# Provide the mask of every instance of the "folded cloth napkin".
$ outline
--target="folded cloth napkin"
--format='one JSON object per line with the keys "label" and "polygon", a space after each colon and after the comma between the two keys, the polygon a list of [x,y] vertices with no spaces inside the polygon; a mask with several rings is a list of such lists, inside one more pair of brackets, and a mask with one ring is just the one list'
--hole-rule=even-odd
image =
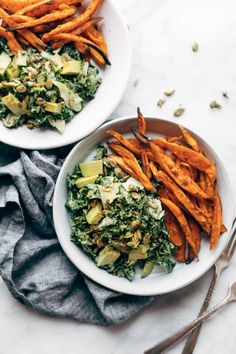
{"label": "folded cloth napkin", "polygon": [[30,307],[50,315],[70,318],[83,322],[104,325],[116,324],[126,320],[153,301],[154,297],[142,297],[126,295],[109,290],[92,281],[78,271],[62,251],[53,227],[52,212],[52,202],[55,183],[68,148],[42,152],[34,151],[22,151],[0,143],[0,273],[12,295]]}

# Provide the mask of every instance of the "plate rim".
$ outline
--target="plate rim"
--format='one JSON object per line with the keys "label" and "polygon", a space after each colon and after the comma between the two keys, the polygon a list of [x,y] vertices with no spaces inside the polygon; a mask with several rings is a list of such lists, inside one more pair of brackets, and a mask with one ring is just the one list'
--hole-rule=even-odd
{"label": "plate rim", "polygon": [[[0,142],[8,145],[22,149],[29,150],[49,150],[66,146],[82,140],[92,133],[94,129],[98,129],[102,126],[115,110],[121,101],[129,81],[132,63],[132,54],[131,35],[126,21],[121,10],[115,2],[111,0],[106,0],[110,6],[114,8],[116,15],[119,19],[126,37],[127,46],[126,51],[126,61],[127,65],[126,69],[127,73],[125,79],[122,80],[122,84],[120,88],[120,93],[119,95],[110,107],[104,114],[103,119],[100,120],[99,123],[93,124],[89,124],[84,132],[82,136],[76,136],[63,142],[47,143],[45,142],[43,146],[39,143],[34,145],[29,146],[29,144],[25,143],[25,139],[22,138],[20,143],[14,141],[14,139],[6,138],[6,140],[2,134],[0,138]],[[96,94],[94,99],[96,101]],[[72,118],[74,119],[77,114]],[[77,115],[79,116],[80,112]]]}
{"label": "plate rim", "polygon": [[[66,158],[61,169],[56,182],[53,198],[53,217],[55,230],[60,244],[63,250],[71,262],[74,264],[77,269],[94,281],[108,289],[131,295],[142,296],[150,296],[166,294],[184,288],[198,280],[201,277],[213,266],[219,257],[226,245],[229,240],[231,227],[235,211],[235,205],[233,197],[232,202],[230,206],[231,213],[230,218],[230,227],[227,233],[227,239],[224,244],[222,251],[217,257],[213,258],[211,262],[200,272],[192,279],[188,281],[184,284],[180,284],[167,291],[152,291],[152,289],[146,288],[143,290],[134,291],[133,289],[126,289],[125,286],[119,285],[113,285],[107,284],[107,280],[103,281],[102,275],[99,280],[90,272],[89,274],[83,270],[81,268],[76,260],[71,257],[70,252],[68,248],[68,243],[65,237],[61,236],[58,224],[55,220],[57,219],[57,206],[56,206],[59,193],[58,192],[59,187],[64,175],[67,168],[70,163],[71,157],[75,154],[77,150],[84,141],[92,137],[93,133],[77,143],[70,152]],[[204,143],[208,150],[216,157],[224,176],[225,183],[229,191],[232,191],[232,186],[225,167],[218,155],[212,147],[192,129],[186,128],[196,136],[199,141]],[[136,119],[136,116],[130,115],[128,116],[123,116],[106,122],[99,127],[99,129],[94,132],[94,134],[99,134],[99,131],[115,123],[125,120]],[[156,120],[162,120],[165,122],[174,126],[178,125],[178,124],[167,119],[154,117],[147,117],[147,119]],[[95,268],[97,266],[94,264]],[[80,251],[84,252],[83,250]]]}

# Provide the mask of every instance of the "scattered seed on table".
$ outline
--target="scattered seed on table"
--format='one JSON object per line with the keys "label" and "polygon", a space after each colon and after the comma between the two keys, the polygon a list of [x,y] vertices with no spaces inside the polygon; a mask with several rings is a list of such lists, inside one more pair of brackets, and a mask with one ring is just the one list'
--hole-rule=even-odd
{"label": "scattered seed on table", "polygon": [[229,99],[228,93],[225,91],[223,91],[222,94],[223,97]]}
{"label": "scattered seed on table", "polygon": [[197,52],[199,47],[198,48],[198,44],[199,43],[195,42],[192,44],[192,50],[193,52]]}
{"label": "scattered seed on table", "polygon": [[157,103],[157,106],[161,108],[162,108],[163,104],[164,105],[166,101],[163,97],[163,99],[159,99]]}
{"label": "scattered seed on table", "polygon": [[221,109],[222,107],[219,103],[214,100],[215,101],[212,101],[209,105],[211,109]]}
{"label": "scattered seed on table", "polygon": [[171,90],[164,92],[164,95],[168,97],[172,96],[175,92],[175,89]]}
{"label": "scattered seed on table", "polygon": [[185,108],[181,107],[177,109],[176,109],[173,114],[175,118],[176,117],[179,117],[183,115],[185,111]]}

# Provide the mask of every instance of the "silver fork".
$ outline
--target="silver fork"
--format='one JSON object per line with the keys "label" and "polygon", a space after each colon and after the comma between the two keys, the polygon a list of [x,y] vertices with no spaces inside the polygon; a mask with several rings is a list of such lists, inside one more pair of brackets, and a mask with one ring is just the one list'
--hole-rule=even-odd
{"label": "silver fork", "polygon": [[[205,298],[199,313],[198,316],[199,317],[206,311],[208,307],[217,282],[220,276],[224,269],[226,269],[229,265],[235,249],[236,245],[236,229],[233,230],[236,219],[235,217],[232,224],[231,232],[232,232],[229,242],[223,252],[214,265],[214,270],[212,280]],[[192,354],[194,350],[197,340],[201,329],[202,323],[195,330],[191,332],[187,340],[183,349],[182,354]]]}
{"label": "silver fork", "polygon": [[[199,320],[208,307],[211,298],[216,284],[223,270],[227,268],[233,255],[236,245],[236,227],[234,230],[234,226],[236,219],[235,217],[232,224],[231,233],[230,239],[226,247],[223,252],[214,265],[214,271],[212,280],[207,294],[200,311],[198,316]],[[169,337],[165,340],[159,343],[163,347],[162,351],[157,351],[158,345],[144,352],[151,354],[157,353],[155,354],[161,353],[168,348],[172,346],[190,331],[192,331],[195,327],[196,329],[190,334],[190,338],[187,342],[184,348],[183,354],[191,354],[195,346],[201,327],[203,319],[198,324],[191,329],[179,336],[175,335]]]}
{"label": "silver fork", "polygon": [[195,328],[221,308],[228,303],[236,300],[236,281],[235,281],[230,284],[228,294],[223,300],[211,309],[203,313],[203,315],[190,323],[184,326],[184,327],[168,337],[151,348],[145,351],[144,354],[160,354],[162,353],[176,342]]}

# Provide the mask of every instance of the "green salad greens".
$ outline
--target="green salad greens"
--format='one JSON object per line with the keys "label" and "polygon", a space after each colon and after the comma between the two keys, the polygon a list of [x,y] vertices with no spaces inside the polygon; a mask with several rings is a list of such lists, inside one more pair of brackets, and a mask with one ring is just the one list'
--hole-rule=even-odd
{"label": "green salad greens", "polygon": [[69,175],[67,182],[68,192],[67,207],[71,216],[72,223],[71,240],[86,252],[97,265],[112,274],[120,277],[124,277],[131,281],[134,277],[136,266],[140,266],[142,278],[148,276],[156,265],[171,273],[175,265],[173,258],[175,247],[168,239],[168,234],[165,228],[163,219],[164,213],[157,192],[147,192],[142,185],[119,168],[111,157],[106,156],[106,147],[100,146],[97,150],[96,160],[79,164],[74,172]]}
{"label": "green salad greens", "polygon": [[94,97],[96,92],[102,81],[99,76],[98,69],[91,65],[81,57],[79,53],[73,45],[67,44],[60,49],[55,51],[49,49],[40,53],[32,47],[20,52],[15,57],[8,49],[4,39],[0,39],[0,118],[5,126],[9,128],[16,128],[25,124],[29,128],[40,127],[57,129],[62,134],[66,123],[72,119],[74,115],[82,110],[86,102],[90,101]]}

